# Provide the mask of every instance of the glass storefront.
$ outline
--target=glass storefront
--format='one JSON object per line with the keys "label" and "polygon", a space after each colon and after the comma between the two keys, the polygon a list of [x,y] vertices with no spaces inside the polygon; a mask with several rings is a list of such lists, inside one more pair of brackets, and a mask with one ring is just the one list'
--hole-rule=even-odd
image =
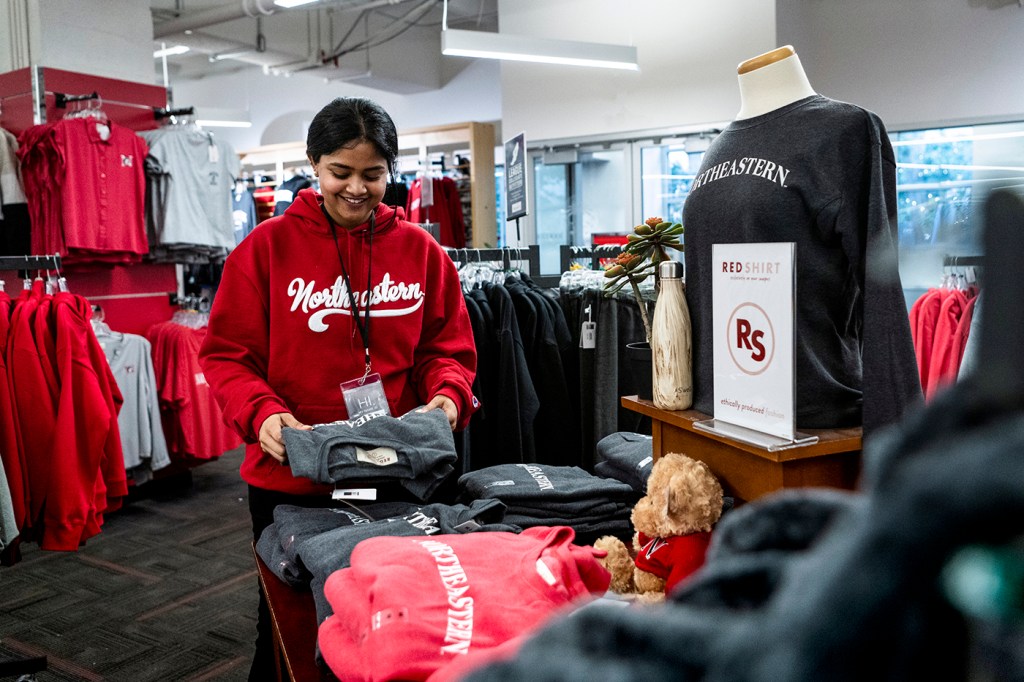
{"label": "glass storefront", "polygon": [[[599,236],[628,233],[637,222],[654,215],[682,223],[683,204],[714,131],[652,139],[555,147],[531,151],[530,215],[521,228],[521,243],[538,243],[541,248],[543,274],[559,273],[558,251],[561,244],[592,245]],[[980,254],[982,220],[977,210],[990,190],[1001,187],[1024,187],[1024,122],[1012,122],[889,132],[897,162],[897,199],[901,275],[909,300],[942,280],[944,257]],[[515,223],[501,224],[502,244],[516,244]]]}

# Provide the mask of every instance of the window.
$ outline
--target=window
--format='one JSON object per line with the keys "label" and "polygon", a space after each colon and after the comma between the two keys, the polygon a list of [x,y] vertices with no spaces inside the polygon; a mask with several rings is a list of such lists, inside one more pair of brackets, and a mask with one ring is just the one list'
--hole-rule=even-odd
{"label": "window", "polygon": [[[560,244],[590,245],[598,234],[626,234],[632,226],[652,215],[683,223],[683,203],[716,130],[692,132],[676,131],[663,137],[604,143],[591,141],[532,151],[531,212],[523,224],[523,242],[541,245],[543,273],[558,272],[557,250]],[[978,210],[990,190],[1001,187],[1024,187],[1024,121],[890,132],[897,163],[897,194],[901,277],[910,301],[922,290],[941,281],[943,256],[981,254],[982,217]],[[515,240],[514,225],[503,226],[508,243]]]}
{"label": "window", "polygon": [[636,218],[636,223],[652,216],[659,216],[668,221],[683,222],[683,204],[702,160],[707,145],[703,139],[696,137],[691,139],[653,145],[644,145],[640,147],[641,192],[642,215]]}
{"label": "window", "polygon": [[938,284],[942,274],[942,262],[946,255],[976,255],[982,253],[983,214],[979,209],[990,190],[1005,187],[1024,187],[1024,121],[903,131],[890,134],[897,162],[897,196],[901,279],[910,299],[914,299],[919,291]]}

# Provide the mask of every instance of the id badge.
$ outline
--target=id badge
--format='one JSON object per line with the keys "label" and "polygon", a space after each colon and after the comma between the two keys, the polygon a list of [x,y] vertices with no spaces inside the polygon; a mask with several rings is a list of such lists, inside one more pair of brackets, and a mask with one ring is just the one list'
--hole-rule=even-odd
{"label": "id badge", "polygon": [[351,420],[373,413],[391,416],[390,410],[379,373],[371,373],[364,377],[341,383],[340,388],[345,401],[348,417]]}

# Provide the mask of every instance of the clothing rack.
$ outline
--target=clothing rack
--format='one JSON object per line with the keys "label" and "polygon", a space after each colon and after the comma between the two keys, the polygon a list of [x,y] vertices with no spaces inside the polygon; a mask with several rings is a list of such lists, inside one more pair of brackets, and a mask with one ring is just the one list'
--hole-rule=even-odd
{"label": "clothing rack", "polygon": [[540,275],[540,252],[538,244],[525,247],[514,248],[510,247],[500,248],[457,248],[445,247],[446,251],[455,263],[460,264],[465,263],[500,262],[505,270],[509,270],[514,262],[526,262],[528,266],[528,273],[532,281],[540,287],[545,288],[558,288],[559,276],[555,275]]}
{"label": "clothing rack", "polygon": [[501,262],[504,269],[509,270],[513,261],[518,262],[528,262],[530,276],[539,275],[540,265],[539,245],[532,245],[524,248],[445,248],[450,257],[457,263]]}
{"label": "clothing rack", "polygon": [[39,256],[8,256],[0,257],[0,271],[15,270],[22,272],[33,270],[46,270],[51,269],[59,272],[61,268],[61,258],[59,254]]}
{"label": "clothing rack", "polygon": [[98,92],[94,91],[91,94],[69,95],[60,92],[54,93],[55,101],[55,106],[58,108],[66,108],[67,104],[73,102],[93,100],[100,99]]}
{"label": "clothing rack", "polygon": [[171,109],[163,108],[154,108],[153,110],[155,119],[159,120],[165,118],[180,116],[194,116],[195,112],[194,107],[186,107],[182,108]]}
{"label": "clothing rack", "polygon": [[958,256],[948,255],[944,257],[943,264],[944,267],[956,267],[979,266],[984,265],[985,257],[980,255],[972,256]]}
{"label": "clothing rack", "polygon": [[620,244],[598,244],[590,246],[560,245],[560,262],[561,272],[569,271],[574,260],[583,259],[590,259],[591,269],[600,270],[600,259],[614,257],[623,250],[624,246]]}

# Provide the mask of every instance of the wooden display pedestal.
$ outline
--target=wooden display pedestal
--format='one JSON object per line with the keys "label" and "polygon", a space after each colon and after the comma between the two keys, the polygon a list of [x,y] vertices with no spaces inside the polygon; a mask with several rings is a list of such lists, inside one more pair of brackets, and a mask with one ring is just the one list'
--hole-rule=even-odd
{"label": "wooden display pedestal", "polygon": [[283,682],[337,682],[336,677],[326,670],[318,666],[315,660],[315,650],[318,628],[314,600],[311,592],[293,589],[272,573],[256,552],[254,544],[253,551],[259,575],[259,582],[270,611],[275,655],[275,670],[266,672],[267,678]]}
{"label": "wooden display pedestal", "polygon": [[862,428],[836,429],[800,429],[805,433],[819,437],[817,443],[773,452],[697,429],[693,423],[709,419],[709,415],[694,410],[668,411],[655,407],[652,401],[624,395],[621,399],[622,407],[652,418],[653,453],[655,459],[668,452],[679,452],[705,462],[720,481],[726,495],[733,496],[737,502],[751,501],[776,490],[795,487],[828,487],[853,490],[860,472]]}

